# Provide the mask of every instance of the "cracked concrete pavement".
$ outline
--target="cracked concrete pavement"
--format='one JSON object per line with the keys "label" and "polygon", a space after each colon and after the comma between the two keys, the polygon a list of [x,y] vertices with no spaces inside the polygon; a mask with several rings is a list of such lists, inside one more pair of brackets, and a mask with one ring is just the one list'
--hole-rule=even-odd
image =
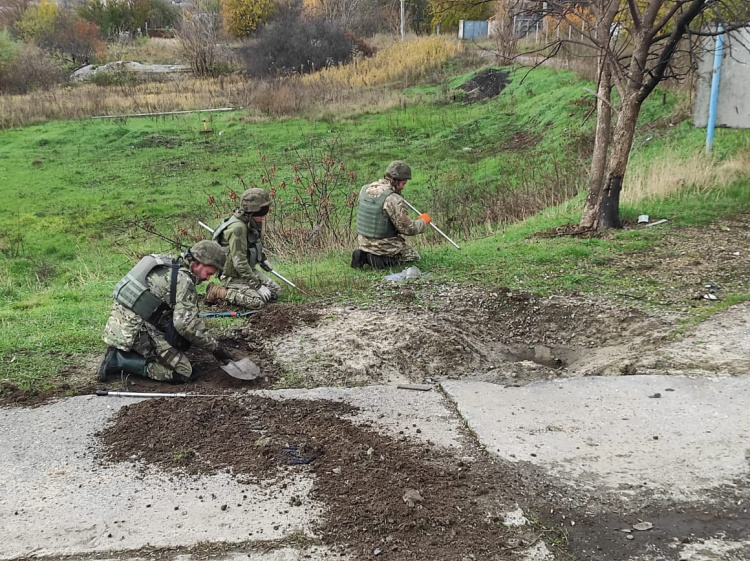
{"label": "cracked concrete pavement", "polygon": [[[726,488],[745,513],[750,502],[750,422],[750,378],[694,378],[679,376],[626,376],[539,381],[518,388],[480,382],[446,381],[427,393],[382,386],[258,392],[269,397],[341,400],[362,409],[354,422],[370,422],[393,436],[404,422],[417,422],[423,431],[410,436],[461,452],[460,426],[465,423],[482,446],[506,461],[532,464],[558,486],[604,498],[588,510],[658,500],[688,504],[727,499]],[[314,481],[302,476],[283,489],[271,482],[254,485],[239,482],[227,473],[207,477],[167,475],[151,468],[144,472],[130,465],[105,465],[97,462],[95,433],[106,425],[118,408],[135,400],[124,398],[85,396],[64,399],[34,409],[0,408],[0,536],[0,560],[40,557],[85,556],[89,559],[145,559],[144,548],[175,549],[170,559],[198,559],[189,549],[204,542],[227,544],[229,550],[216,559],[252,559],[264,561],[329,558],[330,550],[284,542],[300,535],[312,537],[311,524],[323,506],[306,501],[304,508],[288,509],[290,496],[307,496]],[[674,545],[674,559],[750,559],[750,540],[714,535],[700,541]],[[551,559],[551,552],[536,545],[525,552],[526,558]],[[631,559],[656,559],[641,552]]]}

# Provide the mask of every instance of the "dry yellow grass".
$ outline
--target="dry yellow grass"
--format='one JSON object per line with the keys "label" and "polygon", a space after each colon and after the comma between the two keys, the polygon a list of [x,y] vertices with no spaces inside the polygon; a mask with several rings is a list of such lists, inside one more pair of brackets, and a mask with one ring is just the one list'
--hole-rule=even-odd
{"label": "dry yellow grass", "polygon": [[324,84],[331,88],[353,88],[385,85],[397,82],[407,86],[413,85],[437,70],[448,60],[464,50],[460,43],[439,37],[433,36],[410,41],[396,43],[381,51],[371,58],[358,60],[352,63],[326,69],[320,72],[302,77],[304,84]]}
{"label": "dry yellow grass", "polygon": [[719,161],[705,155],[702,151],[688,155],[680,155],[668,149],[659,157],[650,161],[647,166],[636,162],[628,169],[621,197],[621,203],[629,204],[648,199],[661,199],[669,197],[683,190],[707,191],[728,186],[741,179],[750,177],[750,147],[737,152],[733,157]]}
{"label": "dry yellow grass", "polygon": [[211,79],[196,79],[186,75],[179,75],[161,82],[146,82],[129,85],[98,86],[91,84],[81,84],[16,96],[0,96],[0,128],[16,127],[51,119],[78,119],[98,116],[230,107],[252,109],[273,116],[307,115],[312,117],[349,116],[369,110],[381,110],[406,104],[406,98],[390,86],[405,87],[432,80],[443,80],[445,63],[463,51],[460,44],[437,37],[429,37],[391,45],[374,57],[302,77],[297,76],[268,80],[252,80],[236,75]]}

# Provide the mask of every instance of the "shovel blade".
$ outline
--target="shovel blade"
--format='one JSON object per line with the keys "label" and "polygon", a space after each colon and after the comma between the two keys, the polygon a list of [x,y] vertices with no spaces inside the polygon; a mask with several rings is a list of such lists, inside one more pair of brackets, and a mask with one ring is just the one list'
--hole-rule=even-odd
{"label": "shovel blade", "polygon": [[247,358],[240,359],[242,360],[230,362],[225,365],[220,365],[220,368],[232,377],[243,380],[252,380],[258,378],[261,374],[260,368],[254,363]]}

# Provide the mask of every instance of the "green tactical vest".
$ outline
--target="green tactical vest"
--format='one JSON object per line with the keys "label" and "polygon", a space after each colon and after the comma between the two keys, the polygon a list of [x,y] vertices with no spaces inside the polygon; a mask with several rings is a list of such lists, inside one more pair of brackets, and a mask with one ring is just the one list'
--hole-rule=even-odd
{"label": "green tactical vest", "polygon": [[357,218],[357,232],[362,235],[370,238],[381,239],[394,237],[398,235],[398,231],[388,216],[383,210],[385,199],[395,191],[389,189],[385,190],[380,196],[374,197],[366,195],[366,191],[369,185],[365,185],[360,191]]}
{"label": "green tactical vest", "polygon": [[129,273],[118,282],[114,289],[112,296],[116,302],[131,310],[146,321],[157,326],[166,313],[171,310],[170,306],[150,292],[146,283],[146,276],[157,267],[161,266],[174,267],[173,257],[166,255],[152,254],[144,257],[133,267]]}
{"label": "green tactical vest", "polygon": [[245,223],[234,215],[224,220],[214,231],[212,239],[222,245],[226,245],[221,243],[221,238],[223,233],[230,225],[238,222],[244,224],[247,230],[247,259],[250,266],[254,268],[256,264],[265,260],[265,255],[263,252],[263,246],[260,240],[261,235],[260,231]]}

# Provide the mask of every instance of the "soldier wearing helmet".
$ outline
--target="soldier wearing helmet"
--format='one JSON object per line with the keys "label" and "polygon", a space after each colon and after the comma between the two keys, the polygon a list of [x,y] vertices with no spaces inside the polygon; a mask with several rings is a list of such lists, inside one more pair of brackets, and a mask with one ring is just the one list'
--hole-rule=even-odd
{"label": "soldier wearing helmet", "polygon": [[223,249],[215,241],[203,240],[194,245],[177,259],[169,255],[155,254],[144,256],[115,287],[113,294],[115,302],[102,338],[108,347],[97,374],[99,382],[105,382],[110,374],[122,372],[146,377],[161,381],[185,382],[192,376],[192,367],[184,352],[193,344],[208,349],[219,361],[226,362],[233,359],[221,343],[211,336],[199,314],[196,286],[223,270],[226,258]]}
{"label": "soldier wearing helmet", "polygon": [[422,214],[415,220],[411,219],[400,195],[411,175],[411,169],[404,161],[393,161],[387,166],[384,178],[363,187],[360,192],[357,218],[358,248],[352,254],[351,267],[360,268],[367,264],[376,269],[382,269],[387,267],[420,260],[420,256],[406,241],[404,237],[423,233],[431,219],[428,214]]}
{"label": "soldier wearing helmet", "polygon": [[223,221],[214,231],[213,240],[219,243],[227,253],[227,261],[225,269],[220,279],[221,285],[210,284],[206,292],[206,302],[212,303],[224,300],[234,305],[256,310],[279,298],[282,291],[279,284],[256,268],[268,268],[261,237],[263,221],[270,209],[271,198],[268,192],[259,188],[250,188],[241,195],[239,207],[234,211],[232,216]]}

